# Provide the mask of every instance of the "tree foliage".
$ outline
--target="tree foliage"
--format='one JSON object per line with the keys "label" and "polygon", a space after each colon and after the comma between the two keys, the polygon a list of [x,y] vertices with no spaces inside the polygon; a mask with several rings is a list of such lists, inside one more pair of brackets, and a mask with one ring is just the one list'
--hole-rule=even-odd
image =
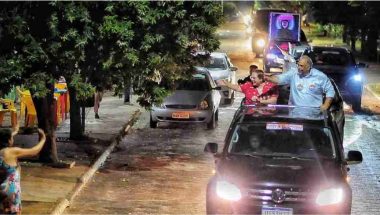
{"label": "tree foliage", "polygon": [[[219,43],[214,34],[216,28],[222,20],[221,6],[219,2],[191,1],[169,1],[75,2],[53,1],[51,2],[2,2],[0,12],[0,73],[1,77],[0,86],[4,93],[8,92],[12,85],[24,85],[31,91],[37,110],[39,126],[47,132],[49,141],[43,153],[46,159],[55,162],[59,159],[55,156],[49,156],[56,153],[55,138],[53,122],[54,113],[53,102],[54,81],[61,76],[65,77],[68,83],[71,100],[71,124],[83,126],[78,120],[79,116],[79,101],[93,94],[95,85],[110,89],[113,85],[122,86],[126,80],[131,80],[135,92],[140,96],[138,101],[143,106],[149,108],[152,104],[161,102],[164,96],[168,94],[173,87],[176,80],[190,74],[194,59],[189,53],[194,44],[199,44],[206,49],[212,51],[218,47]],[[163,77],[161,83],[153,82],[154,76],[158,73]],[[71,127],[71,132],[82,130]]]}

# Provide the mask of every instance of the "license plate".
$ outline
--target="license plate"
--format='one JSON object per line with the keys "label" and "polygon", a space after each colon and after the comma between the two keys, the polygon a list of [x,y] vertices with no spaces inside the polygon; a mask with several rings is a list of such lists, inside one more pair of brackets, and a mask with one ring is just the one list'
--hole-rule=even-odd
{"label": "license plate", "polygon": [[173,113],[172,114],[172,118],[181,119],[189,119],[189,113],[187,112],[175,112]]}
{"label": "license plate", "polygon": [[291,208],[272,207],[264,207],[266,206],[262,207],[262,209],[261,214],[264,215],[293,215],[293,209]]}

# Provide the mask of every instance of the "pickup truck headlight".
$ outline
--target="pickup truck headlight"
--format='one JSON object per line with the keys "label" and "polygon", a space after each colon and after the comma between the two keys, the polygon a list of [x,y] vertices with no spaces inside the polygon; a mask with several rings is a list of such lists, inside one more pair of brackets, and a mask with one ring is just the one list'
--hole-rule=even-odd
{"label": "pickup truck headlight", "polygon": [[256,41],[256,45],[259,47],[261,47],[261,48],[265,46],[265,40],[263,39],[259,39]]}
{"label": "pickup truck headlight", "polygon": [[241,192],[239,188],[237,186],[226,181],[217,181],[216,186],[216,190],[217,196],[223,199],[233,201],[237,201],[241,199]]}
{"label": "pickup truck headlight", "polygon": [[360,74],[356,74],[353,76],[353,80],[358,81],[358,82],[362,81],[362,76]]}
{"label": "pickup truck headlight", "polygon": [[323,206],[331,205],[341,203],[343,200],[344,193],[342,188],[330,188],[328,189],[327,189],[320,191],[316,199],[316,204]]}
{"label": "pickup truck headlight", "polygon": [[272,60],[278,57],[274,54],[267,54],[266,57],[268,59],[272,59]]}

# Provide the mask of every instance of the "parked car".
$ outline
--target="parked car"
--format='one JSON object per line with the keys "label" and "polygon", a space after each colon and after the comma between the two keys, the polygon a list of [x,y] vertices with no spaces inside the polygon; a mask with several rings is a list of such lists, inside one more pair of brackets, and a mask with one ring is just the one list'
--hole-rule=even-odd
{"label": "parked car", "polygon": [[248,106],[243,106],[238,109],[232,121],[227,133],[222,151],[218,153],[218,143],[206,143],[205,152],[214,154],[216,161],[215,174],[210,180],[207,186],[206,197],[206,208],[207,214],[345,214],[350,214],[352,202],[352,192],[347,179],[347,165],[359,163],[363,160],[362,155],[359,151],[350,151],[345,155],[336,122],[330,112],[322,112],[317,108],[310,108],[280,105],[270,105],[262,107]]}
{"label": "parked car", "polygon": [[361,102],[363,87],[363,83],[364,79],[362,71],[359,69],[366,67],[367,65],[363,63],[357,63],[353,54],[350,50],[344,47],[311,46],[305,50],[303,54],[309,56],[313,61],[313,67],[323,72],[328,76],[334,80],[338,86],[341,93],[345,102],[351,105],[354,111],[356,112],[361,110]]}
{"label": "parked car", "polygon": [[[212,52],[210,55],[209,63],[205,66],[209,71],[212,77],[215,81],[217,80],[221,80],[223,79],[232,84],[236,84],[236,71],[239,69],[233,65],[230,60],[227,54],[222,52]],[[233,102],[234,96],[234,90],[231,89],[224,86],[222,86],[221,91],[222,100],[223,104],[230,104]]]}
{"label": "parked car", "polygon": [[221,95],[219,91],[220,89],[213,80],[208,70],[204,68],[196,68],[195,73],[190,80],[183,80],[178,82],[176,89],[173,94],[164,99],[164,102],[159,106],[153,106],[150,112],[150,128],[156,128],[159,122],[170,122],[193,123],[205,123],[210,130],[216,127],[216,122],[218,119],[218,113]]}

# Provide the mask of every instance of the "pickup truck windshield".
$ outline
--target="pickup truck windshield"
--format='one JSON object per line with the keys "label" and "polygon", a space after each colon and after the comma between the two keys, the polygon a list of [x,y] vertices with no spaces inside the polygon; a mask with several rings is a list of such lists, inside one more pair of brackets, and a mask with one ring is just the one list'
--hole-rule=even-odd
{"label": "pickup truck windshield", "polygon": [[335,158],[336,154],[334,146],[334,141],[328,128],[310,126],[301,124],[271,123],[243,124],[237,126],[232,136],[229,148],[229,153],[240,154],[238,153],[244,154],[251,153],[257,155],[267,156],[286,155],[293,157],[308,158],[314,159],[323,158]]}

